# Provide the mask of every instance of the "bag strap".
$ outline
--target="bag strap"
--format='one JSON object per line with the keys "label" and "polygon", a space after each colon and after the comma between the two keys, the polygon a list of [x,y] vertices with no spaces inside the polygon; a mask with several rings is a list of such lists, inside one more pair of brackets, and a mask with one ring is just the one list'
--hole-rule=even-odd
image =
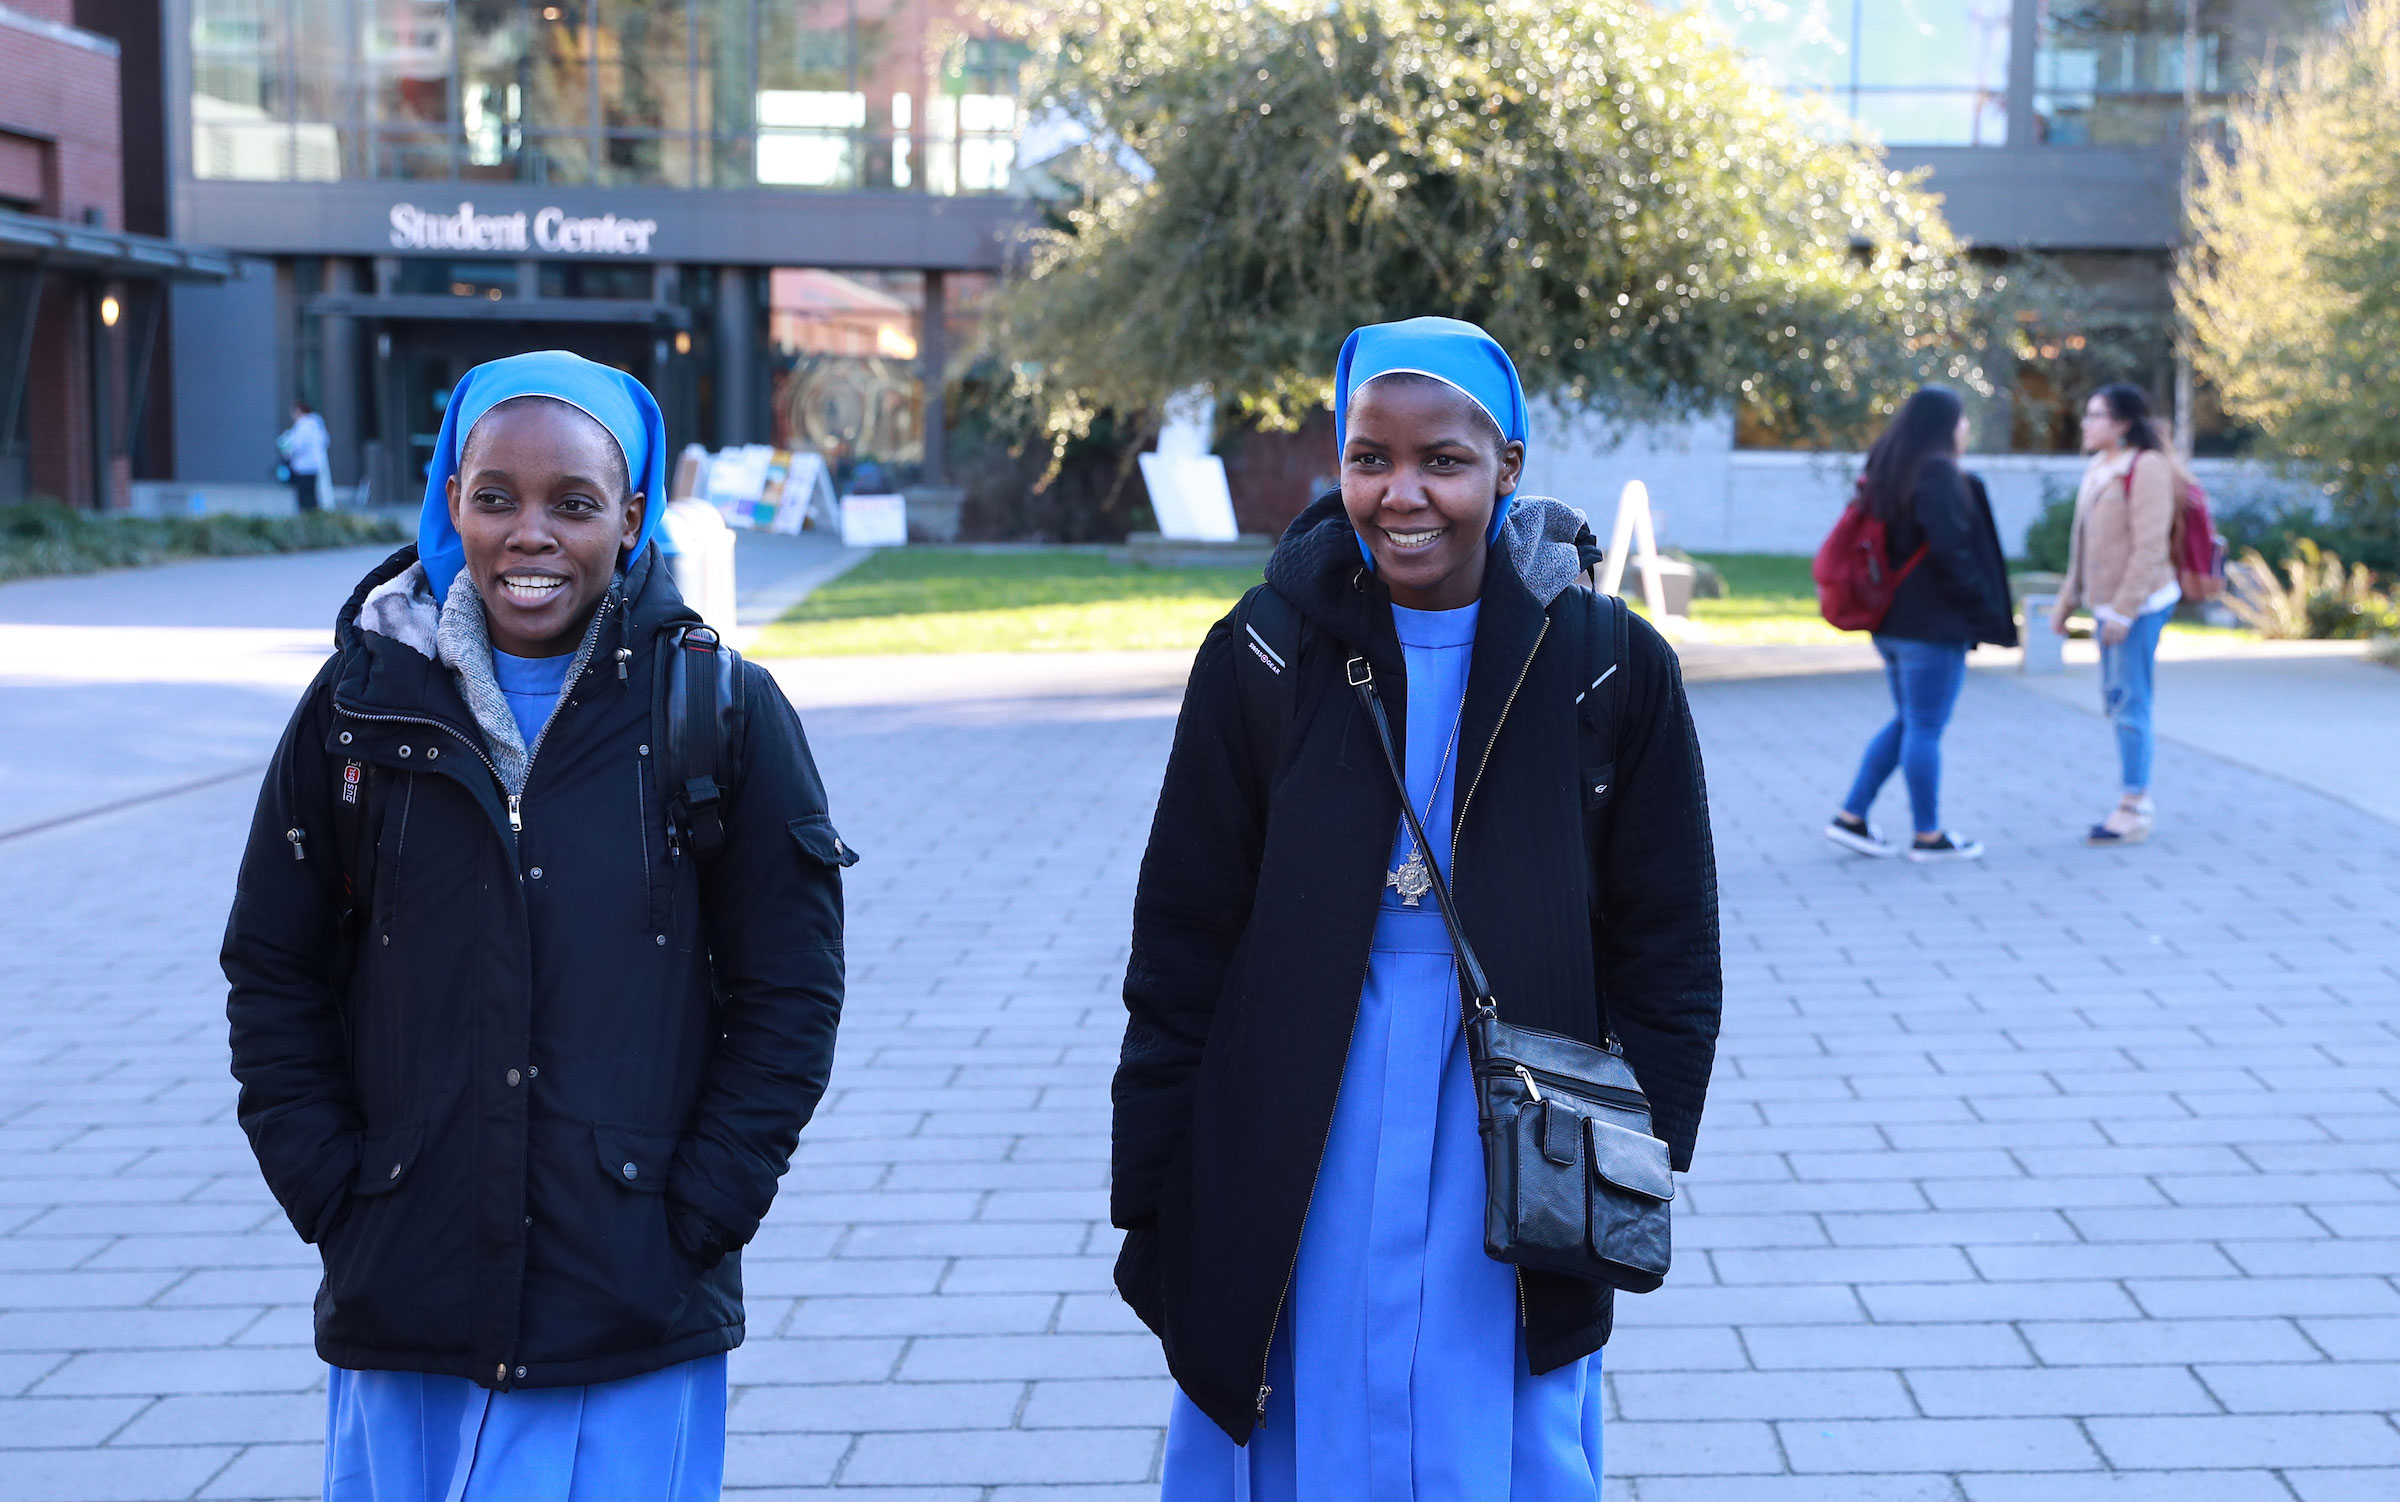
{"label": "bag strap", "polygon": [[656,715],[664,755],[661,781],[669,816],[668,833],[672,843],[680,830],[700,858],[711,859],[726,841],[725,805],[740,782],[735,756],[746,721],[746,693],[741,658],[706,625],[687,625],[663,634]]}
{"label": "bag strap", "polygon": [[1353,656],[1346,665],[1347,680],[1374,725],[1410,832],[1424,858],[1433,891],[1476,1012],[1495,1015],[1498,1007],[1486,977],[1460,922],[1447,884],[1409,794],[1386,712],[1375,686],[1372,665],[1362,656]]}

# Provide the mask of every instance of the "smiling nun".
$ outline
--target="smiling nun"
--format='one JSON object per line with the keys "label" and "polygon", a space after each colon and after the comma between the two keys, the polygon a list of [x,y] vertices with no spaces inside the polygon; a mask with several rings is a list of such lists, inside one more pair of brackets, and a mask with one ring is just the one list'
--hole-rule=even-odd
{"label": "smiling nun", "polygon": [[443,423],[416,541],[370,571],[337,617],[336,652],[309,688],[266,773],[222,953],[240,1117],[270,1189],[325,1267],[314,1309],[317,1351],[330,1366],[325,1495],[334,1502],[581,1502],[716,1498],[722,1481],[729,1351],[745,1334],[739,1263],[827,1081],[843,991],[841,868],[856,859],[836,835],[801,725],[769,676],[745,664],[747,708],[721,846],[705,859],[667,823],[652,687],[670,631],[693,624],[656,546],[666,458],[660,410],[638,380],[567,353],[545,351],[476,366],[456,387]]}
{"label": "smiling nun", "polygon": [[[1607,606],[1577,584],[1582,517],[1556,501],[1518,499],[1529,425],[1514,363],[1481,328],[1423,317],[1352,333],[1336,367],[1338,482],[1285,531],[1256,590],[1205,638],[1189,681],[1138,887],[1124,997],[1130,1015],[1115,1087],[1112,1220],[1125,1231],[1117,1285],[1162,1342],[1177,1385],[1164,1457],[1168,1502],[1566,1502],[1593,1502],[1602,1476],[1600,1354],[1613,1318],[1608,1286],[1505,1266],[1484,1254],[1485,1179],[1455,964],[1425,862],[1443,871],[1508,1020],[1596,1044],[1613,1032],[1644,1089],[1676,1169],[1688,1165],[1711,1067],[1721,999],[1713,857],[1700,758],[1674,655],[1646,624],[1630,621],[1616,671],[1596,685],[1588,668]],[[1404,739],[1404,782],[1434,848],[1416,848],[1374,730],[1350,686],[1370,667]],[[1274,614],[1298,624],[1282,641],[1256,624]]]}

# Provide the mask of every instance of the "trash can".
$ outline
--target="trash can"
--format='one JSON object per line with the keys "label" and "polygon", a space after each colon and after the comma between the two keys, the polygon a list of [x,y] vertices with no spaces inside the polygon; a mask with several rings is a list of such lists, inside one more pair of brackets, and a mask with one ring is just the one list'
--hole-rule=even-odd
{"label": "trash can", "polygon": [[2022,597],[2024,615],[2021,636],[2023,644],[2022,670],[2028,674],[2055,674],[2063,672],[2063,647],[2065,638],[2051,628],[2050,613],[2056,603],[2057,595],[2029,593]]}
{"label": "trash can", "polygon": [[716,509],[702,501],[687,498],[669,503],[661,522],[675,549],[669,561],[674,581],[685,602],[722,635],[732,632],[736,624],[735,535]]}

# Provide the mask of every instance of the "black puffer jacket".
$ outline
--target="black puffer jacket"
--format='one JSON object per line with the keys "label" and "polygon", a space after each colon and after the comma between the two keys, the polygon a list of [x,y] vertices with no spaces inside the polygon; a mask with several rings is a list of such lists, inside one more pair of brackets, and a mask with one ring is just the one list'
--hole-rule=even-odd
{"label": "black puffer jacket", "polygon": [[[725,846],[707,866],[668,847],[651,742],[654,655],[661,629],[693,619],[662,568],[638,558],[586,633],[587,668],[570,684],[526,774],[517,831],[454,673],[416,647],[358,624],[369,591],[413,565],[413,547],[377,568],[340,615],[336,653],[307,692],[268,769],[222,951],[240,1116],[271,1190],[325,1264],[315,1310],[318,1354],[336,1366],[463,1375],[494,1388],[576,1385],[619,1378],[732,1348],[744,1335],[737,1247],[753,1235],[828,1078],[843,987],[841,867],[853,859],[829,823],[824,792],[796,716],[766,673],[746,665],[749,712]],[[358,842],[358,901],[341,851]]]}
{"label": "black puffer jacket", "polygon": [[[1385,586],[1362,566],[1355,535],[1335,493],[1312,505],[1284,535],[1266,574],[1306,622],[1286,692],[1296,696],[1280,756],[1261,756],[1244,719],[1242,675],[1269,671],[1248,647],[1238,611],[1210,631],[1195,660],[1139,880],[1125,999],[1131,1016],[1115,1088],[1112,1219],[1128,1232],[1116,1271],[1121,1294],[1161,1339],[1182,1390],[1238,1442],[1255,1426],[1262,1374],[1340,1087],[1399,808],[1373,729],[1345,684],[1344,661],[1362,652],[1374,666],[1396,732],[1406,727],[1405,667]],[[1459,737],[1460,798],[1453,869],[1457,901],[1507,1018],[1594,1042],[1614,1028],[1680,1169],[1690,1161],[1712,1060],[1722,998],[1713,854],[1699,750],[1672,651],[1638,619],[1617,680],[1613,742],[1598,731],[1600,696],[1586,696],[1587,618],[1602,607],[1569,579],[1577,562],[1545,563],[1547,597],[1537,597],[1512,551],[1496,547],[1487,570]],[[1610,1294],[1599,1284],[1524,1274],[1528,1356],[1538,1372],[1590,1354],[1609,1334]]]}
{"label": "black puffer jacket", "polygon": [[1886,523],[1889,557],[1896,568],[1924,546],[1928,555],[1898,587],[1878,635],[1921,641],[2015,646],[2019,642],[2010,602],[2005,560],[1983,482],[1944,457],[1927,458],[1915,482],[1911,504]]}

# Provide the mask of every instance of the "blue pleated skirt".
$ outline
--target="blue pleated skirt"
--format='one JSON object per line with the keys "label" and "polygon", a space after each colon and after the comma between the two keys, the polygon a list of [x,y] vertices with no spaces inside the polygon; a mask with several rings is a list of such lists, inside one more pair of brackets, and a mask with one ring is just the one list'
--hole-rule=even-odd
{"label": "blue pleated skirt", "polygon": [[329,1369],[325,1502],[718,1502],[723,1480],[727,1406],[727,1358],[719,1354],[606,1384],[495,1393],[465,1379],[414,1373]]}
{"label": "blue pleated skirt", "polygon": [[1483,1253],[1485,1178],[1450,948],[1440,917],[1432,908],[1382,911],[1332,1126],[1282,1321],[1269,1356],[1267,1421],[1241,1449],[1177,1392],[1165,1455],[1165,1502],[1408,1502],[1594,1502],[1602,1474],[1602,1397],[1599,1355],[1535,1378],[1524,1354],[1514,1271]]}

